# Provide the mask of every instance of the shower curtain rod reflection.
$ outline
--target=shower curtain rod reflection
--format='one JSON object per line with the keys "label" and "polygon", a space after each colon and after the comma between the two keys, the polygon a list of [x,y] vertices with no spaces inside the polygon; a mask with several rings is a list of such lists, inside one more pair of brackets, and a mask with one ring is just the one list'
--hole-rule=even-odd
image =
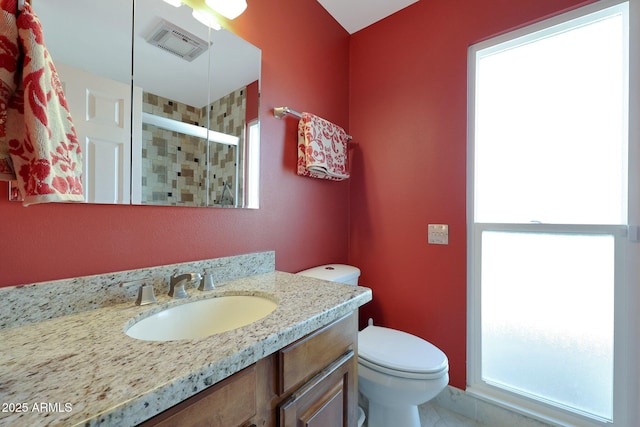
{"label": "shower curtain rod reflection", "polygon": [[[274,116],[279,119],[282,119],[285,115],[289,114],[299,118],[302,118],[302,113],[300,113],[285,106],[286,107],[275,107],[273,110]],[[352,140],[352,136],[348,135],[347,136],[347,140]]]}

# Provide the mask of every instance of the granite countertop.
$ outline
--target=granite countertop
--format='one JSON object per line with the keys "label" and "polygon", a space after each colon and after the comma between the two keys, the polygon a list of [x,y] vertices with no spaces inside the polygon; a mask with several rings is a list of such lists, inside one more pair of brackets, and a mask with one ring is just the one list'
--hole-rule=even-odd
{"label": "granite countertop", "polygon": [[190,300],[226,295],[264,295],[279,301],[277,309],[266,317],[250,325],[205,338],[165,342],[139,341],[128,336],[123,332],[132,318],[147,310],[158,311],[167,306],[185,301],[174,301],[163,295],[158,296],[158,305],[137,307],[133,301],[7,329],[0,330],[0,425],[14,426],[85,425],[133,426],[163,411],[319,328],[351,312],[372,299],[372,290],[275,271],[218,284],[216,290],[208,292],[190,291]]}

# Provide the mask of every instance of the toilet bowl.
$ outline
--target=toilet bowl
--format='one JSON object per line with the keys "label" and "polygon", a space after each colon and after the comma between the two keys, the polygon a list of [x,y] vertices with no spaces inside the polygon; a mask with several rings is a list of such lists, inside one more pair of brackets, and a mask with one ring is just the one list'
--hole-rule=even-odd
{"label": "toilet bowl", "polygon": [[[358,373],[359,391],[368,401],[368,410],[367,419],[368,427],[421,427],[417,406],[435,398],[447,385],[449,380],[448,369],[448,359],[442,351],[432,344],[416,336],[405,332],[373,325],[370,319],[368,326],[358,333]],[[355,267],[341,264],[330,264],[302,271],[297,274],[332,281],[356,285],[361,271]]]}
{"label": "toilet bowl", "polygon": [[395,426],[400,427],[421,427],[417,406],[434,398],[447,386],[449,379],[447,357],[443,352],[430,343],[416,336],[404,332],[377,326],[369,325],[358,334],[358,366],[359,390],[369,401],[369,427]]}

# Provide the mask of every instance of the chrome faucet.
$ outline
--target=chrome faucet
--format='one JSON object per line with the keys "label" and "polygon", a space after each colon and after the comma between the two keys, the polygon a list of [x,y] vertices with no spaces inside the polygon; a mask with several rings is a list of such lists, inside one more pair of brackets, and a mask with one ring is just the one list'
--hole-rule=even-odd
{"label": "chrome faucet", "polygon": [[168,295],[174,298],[187,298],[188,296],[184,286],[188,283],[195,284],[199,284],[202,278],[201,273],[186,273],[181,275],[175,274],[170,277],[170,289]]}

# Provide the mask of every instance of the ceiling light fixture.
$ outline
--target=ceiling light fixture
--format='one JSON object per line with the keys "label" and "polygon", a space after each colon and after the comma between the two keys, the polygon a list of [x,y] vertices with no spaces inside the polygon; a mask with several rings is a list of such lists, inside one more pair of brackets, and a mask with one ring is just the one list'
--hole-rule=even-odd
{"label": "ceiling light fixture", "polygon": [[197,10],[193,9],[192,16],[197,20],[203,24],[215,30],[220,30],[221,26],[220,24],[214,15],[206,11],[202,10]]}
{"label": "ceiling light fixture", "polygon": [[180,0],[165,0],[163,1],[175,7],[180,7],[182,5],[182,1]]}
{"label": "ceiling light fixture", "polygon": [[246,0],[205,0],[206,5],[221,15],[231,20],[235,19],[238,16],[243,13],[247,6]]}

